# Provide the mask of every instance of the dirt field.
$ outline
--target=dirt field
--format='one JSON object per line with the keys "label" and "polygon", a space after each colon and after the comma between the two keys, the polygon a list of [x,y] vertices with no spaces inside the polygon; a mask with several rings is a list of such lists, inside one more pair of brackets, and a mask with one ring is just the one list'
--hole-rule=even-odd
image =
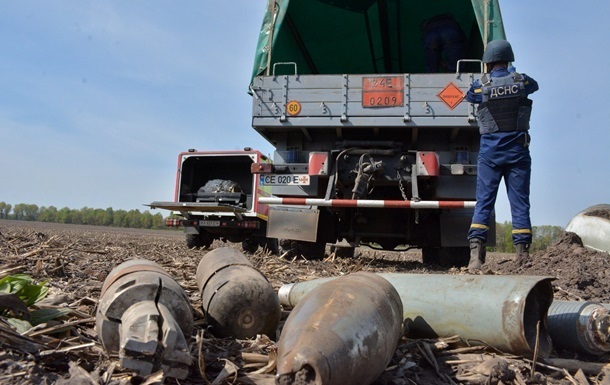
{"label": "dirt field", "polygon": [[[72,309],[72,313],[57,321],[52,321],[20,336],[13,332],[5,322],[5,317],[0,317],[0,384],[121,384],[160,383],[160,377],[136,378],[118,367],[116,357],[108,357],[98,342],[94,328],[96,307],[103,281],[112,268],[125,261],[138,258],[154,261],[163,266],[185,290],[194,310],[196,328],[191,344],[195,362],[187,380],[164,379],[165,383],[176,384],[239,383],[273,384],[275,372],[272,367],[265,369],[266,363],[248,363],[241,353],[248,352],[266,356],[275,349],[273,342],[265,339],[249,341],[214,338],[206,332],[195,277],[197,265],[207,250],[187,250],[182,232],[123,229],[0,220],[0,278],[10,274],[25,273],[40,281],[47,281],[51,292],[40,306]],[[508,363],[515,376],[504,378],[504,383],[538,383],[561,384],[610,383],[610,375],[597,369],[610,361],[610,354],[599,357],[583,357],[571,352],[554,352],[552,356],[598,364],[581,376],[576,374],[576,368],[565,371],[560,367],[549,365],[536,367],[536,376],[532,376],[530,361],[482,347],[464,347],[459,339],[414,340],[403,339],[386,371],[374,384],[397,384],[499,383],[490,372],[489,361],[500,357]],[[530,260],[520,265],[511,254],[488,254],[484,274],[554,276],[554,299],[598,301],[610,304],[610,255],[585,249],[574,234],[566,233],[560,241],[543,252],[535,253]],[[392,253],[358,249],[354,258],[329,257],[321,261],[287,260],[258,251],[247,256],[268,278],[276,290],[284,284],[321,277],[342,275],[357,271],[459,274],[467,274],[463,269],[446,269],[422,264],[418,252]],[[217,377],[228,368],[230,374],[224,381]],[[231,245],[215,242],[211,248]]]}

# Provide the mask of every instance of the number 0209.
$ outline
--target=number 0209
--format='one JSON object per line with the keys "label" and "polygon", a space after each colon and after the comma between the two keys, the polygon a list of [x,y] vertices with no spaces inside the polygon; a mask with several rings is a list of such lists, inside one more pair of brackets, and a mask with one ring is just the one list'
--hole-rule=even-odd
{"label": "number 0209", "polygon": [[395,96],[390,97],[388,96],[383,97],[379,96],[375,97],[370,97],[368,103],[369,106],[394,106],[399,105],[398,98]]}

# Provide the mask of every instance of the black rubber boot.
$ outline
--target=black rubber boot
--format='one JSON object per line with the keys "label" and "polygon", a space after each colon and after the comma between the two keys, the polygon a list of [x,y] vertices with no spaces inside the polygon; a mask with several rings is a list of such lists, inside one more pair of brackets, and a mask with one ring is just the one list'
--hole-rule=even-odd
{"label": "black rubber boot", "polygon": [[485,261],[485,246],[482,240],[478,238],[471,238],[470,241],[470,260],[468,266],[468,272],[473,273],[480,271]]}
{"label": "black rubber boot", "polygon": [[526,243],[520,243],[515,245],[516,247],[517,255],[517,259],[516,259],[519,265],[521,266],[529,260],[529,252],[530,244]]}

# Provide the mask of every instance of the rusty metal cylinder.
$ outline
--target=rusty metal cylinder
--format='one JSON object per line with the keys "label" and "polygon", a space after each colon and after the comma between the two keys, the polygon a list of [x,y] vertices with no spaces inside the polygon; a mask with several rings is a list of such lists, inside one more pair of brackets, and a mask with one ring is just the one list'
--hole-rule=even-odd
{"label": "rusty metal cylinder", "polygon": [[594,302],[554,301],[549,308],[548,319],[548,328],[554,347],[560,349],[564,349],[590,355],[599,355],[610,352],[610,310],[602,304]]}
{"label": "rusty metal cylinder", "polygon": [[270,283],[263,274],[252,265],[245,255],[233,248],[226,247],[212,250],[203,257],[198,266],[196,276],[202,302],[202,307],[212,334],[218,337],[250,338],[260,334],[265,334],[275,340],[276,330],[279,324],[281,313],[278,297]]}
{"label": "rusty metal cylinder", "polygon": [[188,298],[178,283],[160,266],[152,261],[142,260],[132,260],[123,263],[114,268],[104,281],[96,314],[96,328],[100,342],[108,354],[118,354],[121,366],[135,371],[143,376],[162,370],[165,376],[183,379],[188,375],[189,367],[192,362],[188,345],[193,329],[192,311]]}
{"label": "rusty metal cylinder", "polygon": [[[399,293],[404,305],[404,317],[409,337],[445,337],[458,335],[474,344],[487,344],[507,352],[532,357],[538,340],[538,353],[541,358],[550,355],[552,347],[545,320],[553,295],[550,277],[417,274],[391,273],[380,273],[379,275],[391,283]],[[295,306],[312,288],[334,278],[326,278],[282,286],[279,291],[280,303],[286,306]]]}
{"label": "rusty metal cylinder", "polygon": [[371,384],[384,371],[393,356],[402,333],[402,302],[394,287],[384,279],[372,273],[359,272],[320,284],[303,297],[291,312],[283,328],[278,344],[278,354],[276,384],[281,385],[310,385]]}

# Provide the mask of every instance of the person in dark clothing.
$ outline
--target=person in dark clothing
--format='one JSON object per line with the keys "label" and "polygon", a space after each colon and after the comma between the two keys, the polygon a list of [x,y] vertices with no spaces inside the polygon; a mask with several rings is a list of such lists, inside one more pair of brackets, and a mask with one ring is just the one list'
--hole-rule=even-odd
{"label": "person in dark clothing", "polygon": [[489,42],[483,55],[483,60],[489,73],[473,83],[466,96],[469,102],[479,104],[477,111],[477,118],[481,135],[478,162],[476,197],[476,206],[469,232],[470,253],[469,272],[479,271],[485,261],[485,245],[491,214],[494,208],[500,181],[504,179],[510,204],[513,228],[512,233],[513,242],[516,246],[518,259],[524,262],[529,256],[529,246],[532,241],[532,232],[530,218],[530,189],[531,159],[529,150],[530,138],[528,133],[532,102],[527,96],[539,89],[538,83],[529,76],[515,72],[513,68],[507,66],[514,61],[514,55],[510,43],[505,40],[494,40]]}
{"label": "person in dark clothing", "polygon": [[438,73],[444,65],[449,72],[456,72],[457,61],[465,57],[466,49],[466,37],[459,25],[451,14],[441,14],[430,19],[422,26],[423,36],[423,44],[425,63],[425,71],[428,73]]}

